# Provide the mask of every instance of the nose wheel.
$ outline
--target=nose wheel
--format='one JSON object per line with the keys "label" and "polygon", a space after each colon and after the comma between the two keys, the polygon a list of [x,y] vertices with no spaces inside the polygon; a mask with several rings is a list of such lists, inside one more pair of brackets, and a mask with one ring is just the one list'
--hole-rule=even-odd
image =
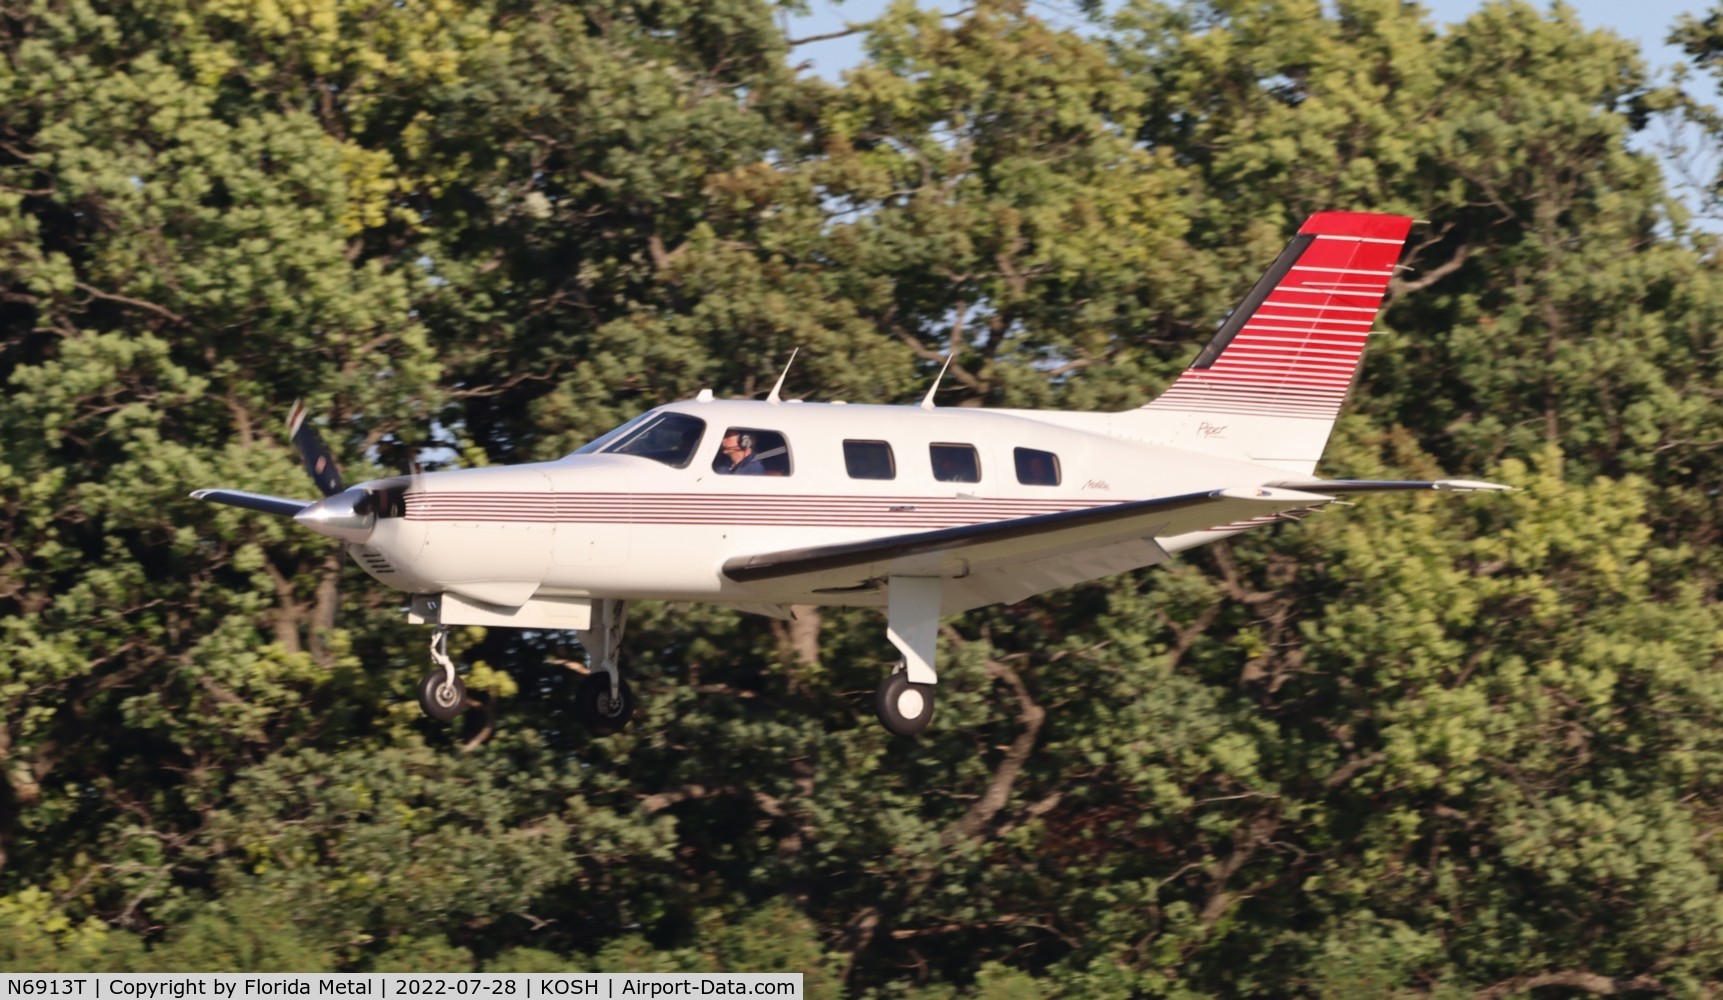
{"label": "nose wheel", "polygon": [[876,708],[879,719],[887,730],[898,736],[916,736],[922,733],[930,723],[935,705],[935,685],[916,683],[909,680],[904,665],[900,664],[898,669],[886,677],[876,692]]}
{"label": "nose wheel", "polygon": [[436,666],[419,684],[418,695],[420,705],[425,714],[438,721],[450,721],[466,709],[466,694],[464,684],[456,674],[455,666],[447,653],[448,626],[438,626],[434,631],[430,647],[431,656]]}
{"label": "nose wheel", "polygon": [[466,706],[466,695],[464,683],[456,676],[451,682],[442,669],[436,669],[426,675],[419,685],[418,696],[421,709],[431,718],[441,721],[449,721],[461,714]]}

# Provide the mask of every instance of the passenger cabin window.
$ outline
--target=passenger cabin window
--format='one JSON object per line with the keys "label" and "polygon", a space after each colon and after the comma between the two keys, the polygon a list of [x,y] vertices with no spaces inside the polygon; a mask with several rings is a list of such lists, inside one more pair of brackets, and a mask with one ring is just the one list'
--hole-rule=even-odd
{"label": "passenger cabin window", "polygon": [[889,443],[882,441],[844,440],[843,451],[848,476],[853,479],[880,480],[895,480],[895,465],[892,449]]}
{"label": "passenger cabin window", "polygon": [[978,456],[974,446],[965,444],[938,443],[930,445],[930,455],[935,479],[942,482],[976,483],[980,478],[980,465]]}
{"label": "passenger cabin window", "polygon": [[712,465],[713,471],[723,475],[748,475],[783,477],[792,474],[792,464],[786,438],[779,432],[756,428],[730,427],[723,433]]}
{"label": "passenger cabin window", "polygon": [[1057,456],[1049,452],[1019,447],[1014,450],[1017,479],[1022,485],[1059,486],[1061,479],[1060,464]]}
{"label": "passenger cabin window", "polygon": [[651,459],[676,468],[687,467],[698,447],[705,429],[705,421],[685,414],[672,412],[655,412],[636,420],[584,447],[575,453],[589,453],[589,449],[609,454],[631,455]]}

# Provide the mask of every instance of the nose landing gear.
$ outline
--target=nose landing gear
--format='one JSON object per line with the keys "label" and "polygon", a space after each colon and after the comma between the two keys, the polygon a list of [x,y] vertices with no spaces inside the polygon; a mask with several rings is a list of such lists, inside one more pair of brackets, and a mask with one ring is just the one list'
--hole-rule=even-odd
{"label": "nose landing gear", "polygon": [[425,676],[418,686],[419,704],[425,714],[440,721],[449,721],[461,714],[467,706],[464,684],[457,675],[454,663],[447,654],[447,640],[450,626],[440,625],[435,628],[430,646],[431,656],[437,667]]}
{"label": "nose landing gear", "polygon": [[[579,640],[590,656],[592,672],[580,682],[575,693],[574,713],[579,722],[598,735],[610,735],[623,729],[634,712],[635,698],[619,671],[619,655],[626,619],[626,601],[604,599],[594,601],[591,628],[576,630]],[[438,624],[434,629],[430,645],[431,658],[436,666],[417,686],[420,708],[431,718],[444,722],[454,719],[468,707],[465,688],[447,651],[450,625]]]}

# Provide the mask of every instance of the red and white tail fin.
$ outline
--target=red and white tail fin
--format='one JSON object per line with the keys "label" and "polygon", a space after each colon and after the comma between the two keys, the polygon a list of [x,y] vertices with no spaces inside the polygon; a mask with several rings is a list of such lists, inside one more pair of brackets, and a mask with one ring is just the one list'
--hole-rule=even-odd
{"label": "red and white tail fin", "polygon": [[1156,443],[1242,458],[1304,475],[1312,474],[1359,365],[1366,342],[1413,221],[1404,216],[1326,211],[1312,216],[1193,362],[1164,393],[1142,408],[1113,416],[1116,432]]}

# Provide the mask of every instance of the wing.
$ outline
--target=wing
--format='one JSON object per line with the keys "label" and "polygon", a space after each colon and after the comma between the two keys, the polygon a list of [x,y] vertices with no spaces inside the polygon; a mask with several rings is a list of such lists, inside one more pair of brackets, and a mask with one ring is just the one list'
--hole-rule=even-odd
{"label": "wing", "polygon": [[192,498],[214,502],[277,515],[293,517],[312,504],[308,501],[301,501],[235,490],[213,489],[202,489],[189,494]]}
{"label": "wing", "polygon": [[1003,601],[1016,601],[1039,591],[1162,561],[1168,555],[1155,540],[1326,504],[1334,497],[1296,490],[1267,487],[1245,487],[1179,495],[875,539],[736,557],[723,564],[723,575],[736,582],[761,585],[762,590],[789,593],[866,591],[890,576],[941,576],[959,584],[947,587],[944,612]]}
{"label": "wing", "polygon": [[1432,490],[1446,492],[1502,491],[1514,489],[1505,485],[1473,480],[1449,479],[1429,481],[1335,480],[1322,480],[1311,479],[1279,481],[1268,484],[1270,487],[1338,494],[1369,492]]}

